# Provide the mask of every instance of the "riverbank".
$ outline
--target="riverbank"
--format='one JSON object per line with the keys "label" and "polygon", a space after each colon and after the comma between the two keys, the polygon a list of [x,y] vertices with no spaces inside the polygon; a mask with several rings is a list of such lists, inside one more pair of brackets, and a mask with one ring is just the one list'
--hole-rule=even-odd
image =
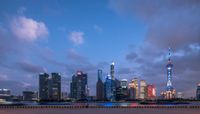
{"label": "riverbank", "polygon": [[149,108],[145,107],[147,108],[70,108],[72,109],[68,108],[1,108],[0,110],[0,114],[199,114],[200,110],[200,108],[164,108]]}

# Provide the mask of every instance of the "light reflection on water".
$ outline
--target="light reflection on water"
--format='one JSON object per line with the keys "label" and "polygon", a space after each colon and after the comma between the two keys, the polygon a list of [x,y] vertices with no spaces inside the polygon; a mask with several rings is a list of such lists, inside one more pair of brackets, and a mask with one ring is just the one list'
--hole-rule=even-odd
{"label": "light reflection on water", "polygon": [[[137,102],[107,102],[97,103],[93,102],[87,103],[79,103],[63,102],[57,102],[45,103],[29,102],[21,102],[25,105],[32,106],[47,105],[45,106],[52,105],[61,105],[76,106],[87,106],[85,105],[90,106],[104,106],[109,107],[116,106],[120,106],[124,107],[129,106],[133,107],[140,106],[145,106]],[[150,106],[200,106],[200,102],[192,102],[189,104],[170,104],[172,103],[164,104],[147,104]]]}

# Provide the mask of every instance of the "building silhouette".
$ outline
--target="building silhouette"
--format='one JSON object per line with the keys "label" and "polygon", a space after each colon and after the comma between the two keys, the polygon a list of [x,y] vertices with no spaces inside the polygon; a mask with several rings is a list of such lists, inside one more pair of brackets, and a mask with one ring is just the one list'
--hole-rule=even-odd
{"label": "building silhouette", "polygon": [[176,92],[172,85],[172,77],[173,65],[171,59],[171,50],[169,47],[168,59],[166,67],[167,73],[167,84],[166,91],[162,92],[161,93],[161,97],[162,95],[164,99],[174,99],[176,96]]}
{"label": "building silhouette", "polygon": [[87,74],[82,72],[83,71],[77,71],[77,73],[72,76],[72,81],[70,87],[70,94],[71,98],[73,98],[77,100],[82,100],[87,98],[88,90]]}
{"label": "building silhouette", "polygon": [[39,100],[49,100],[49,74],[45,73],[40,73],[39,76]]}
{"label": "building silhouette", "polygon": [[50,78],[49,81],[49,96],[50,100],[56,101],[57,99],[57,101],[61,100],[61,75],[58,73],[52,73]]}
{"label": "building silhouette", "polygon": [[98,74],[98,78],[96,86],[96,94],[97,100],[104,100],[104,85],[102,77],[103,73],[102,75],[103,71],[99,69],[97,73]]}
{"label": "building silhouette", "polygon": [[156,99],[156,89],[155,85],[149,84],[147,86],[147,99],[154,100],[152,99]]}
{"label": "building silhouette", "polygon": [[61,100],[61,75],[58,73],[52,73],[50,77],[49,74],[45,73],[40,73],[39,76],[39,100],[44,101],[48,100],[57,101]]}
{"label": "building silhouette", "polygon": [[196,99],[199,100],[200,100],[200,82],[197,86],[196,95]]}
{"label": "building silhouette", "polygon": [[146,99],[147,97],[147,85],[145,80],[140,80],[140,99]]}
{"label": "building silhouette", "polygon": [[116,100],[115,99],[115,97],[112,90],[112,85],[113,81],[110,75],[109,74],[106,78],[105,82],[104,83],[104,94],[105,100],[112,101]]}

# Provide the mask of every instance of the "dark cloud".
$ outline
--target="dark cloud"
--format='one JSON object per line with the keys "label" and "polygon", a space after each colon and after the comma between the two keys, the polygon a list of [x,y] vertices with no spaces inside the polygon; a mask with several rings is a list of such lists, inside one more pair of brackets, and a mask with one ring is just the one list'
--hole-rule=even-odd
{"label": "dark cloud", "polygon": [[[88,63],[88,59],[77,52],[73,49],[69,49],[71,50],[68,50],[67,54],[67,58],[70,60],[74,62],[74,61],[80,64],[83,64]],[[70,62],[70,61],[69,60],[69,62]]]}
{"label": "dark cloud", "polygon": [[37,73],[38,74],[42,72],[47,72],[45,68],[41,66],[37,65],[35,65],[26,61],[19,61],[21,62],[17,62],[16,64],[18,67],[26,72],[33,73]]}
{"label": "dark cloud", "polygon": [[165,48],[169,46],[169,45],[174,49],[180,48],[183,46],[193,43],[200,42],[200,25],[199,21],[200,17],[200,2],[197,0],[171,0],[163,1],[155,0],[151,1],[147,0],[133,0],[135,1],[129,0],[111,0],[110,2],[113,9],[119,13],[133,16],[134,17],[138,18],[143,21],[146,25],[147,27],[147,31],[145,40],[150,43],[151,43],[157,47],[161,48]]}
{"label": "dark cloud", "polygon": [[137,58],[137,54],[134,52],[130,52],[130,53],[126,55],[126,60],[131,61],[135,60]]}

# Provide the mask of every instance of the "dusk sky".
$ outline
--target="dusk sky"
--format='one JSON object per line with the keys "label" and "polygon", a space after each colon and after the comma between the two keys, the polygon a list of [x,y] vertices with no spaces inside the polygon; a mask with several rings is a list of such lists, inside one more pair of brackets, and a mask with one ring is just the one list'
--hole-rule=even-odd
{"label": "dusk sky", "polygon": [[190,97],[195,96],[196,87],[200,80],[200,0],[50,0],[0,0],[0,88],[9,88],[13,94],[20,94],[24,90],[38,90],[38,74],[42,72],[58,72],[62,74],[62,90],[69,92],[69,88],[72,75],[78,70],[88,73],[88,82],[91,95],[95,95],[95,91],[97,78],[97,70],[102,68],[105,76],[109,73],[111,61],[115,61],[115,74],[116,78],[121,79],[125,78],[130,81],[134,78],[145,79],[148,84],[155,84],[157,89],[157,95],[159,95],[161,90],[165,90],[167,81],[166,65],[167,63],[168,47],[171,47],[172,53],[172,61],[174,65],[173,72],[173,87],[179,92],[183,92],[185,97]]}

